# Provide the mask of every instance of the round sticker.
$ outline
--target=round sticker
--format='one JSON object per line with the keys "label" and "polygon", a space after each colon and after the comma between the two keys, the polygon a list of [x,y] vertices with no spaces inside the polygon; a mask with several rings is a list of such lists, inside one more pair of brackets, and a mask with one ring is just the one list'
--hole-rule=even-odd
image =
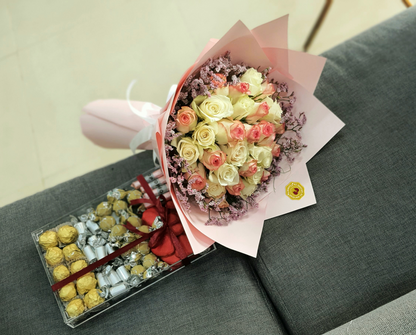
{"label": "round sticker", "polygon": [[295,200],[299,200],[304,196],[305,192],[304,188],[300,183],[296,182],[290,182],[286,187],[286,194],[290,199]]}

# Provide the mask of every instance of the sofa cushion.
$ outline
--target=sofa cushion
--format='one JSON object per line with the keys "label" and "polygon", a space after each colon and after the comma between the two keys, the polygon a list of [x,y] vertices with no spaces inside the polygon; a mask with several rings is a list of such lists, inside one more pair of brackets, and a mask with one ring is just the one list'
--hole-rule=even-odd
{"label": "sofa cushion", "polygon": [[258,258],[251,260],[279,314],[292,334],[321,334],[372,310],[416,288],[416,191],[416,92],[416,28],[416,6],[325,53],[328,59],[315,95],[347,125],[307,164],[317,199],[317,205],[267,221],[262,236]]}
{"label": "sofa cushion", "polygon": [[76,333],[95,334],[117,334],[121,332],[125,334],[211,334],[215,333],[286,334],[246,257],[221,247],[213,253],[180,271],[73,330],[64,324],[30,234],[34,230],[76,208],[152,167],[152,152],[146,152],[75,179],[0,209],[2,228],[0,239],[1,256],[0,263],[1,274],[0,279],[1,296],[0,313],[1,317],[0,334],[72,334]]}

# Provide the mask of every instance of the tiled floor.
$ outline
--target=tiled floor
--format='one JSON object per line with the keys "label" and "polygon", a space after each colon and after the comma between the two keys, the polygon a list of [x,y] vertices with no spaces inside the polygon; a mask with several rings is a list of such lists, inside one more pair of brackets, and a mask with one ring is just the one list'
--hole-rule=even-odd
{"label": "tiled floor", "polygon": [[[325,1],[321,0],[260,0],[256,1],[236,0],[213,0],[206,2],[192,0],[70,0],[0,0],[0,207],[7,204],[130,155],[129,150],[108,150],[97,147],[82,136],[79,123],[82,107],[90,101],[101,98],[124,98],[127,86],[132,79],[138,79],[132,98],[162,105],[170,85],[178,80],[182,73],[195,59],[210,37],[220,38],[239,18],[250,28],[289,13],[289,47],[300,50]],[[311,53],[317,54],[406,9],[400,0],[335,0],[326,20],[310,50]]]}

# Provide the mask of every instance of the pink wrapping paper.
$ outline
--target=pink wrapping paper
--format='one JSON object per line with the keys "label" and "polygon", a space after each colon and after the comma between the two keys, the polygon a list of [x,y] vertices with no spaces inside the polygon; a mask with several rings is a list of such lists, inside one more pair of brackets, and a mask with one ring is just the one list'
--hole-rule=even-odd
{"label": "pink wrapping paper", "polygon": [[[169,113],[174,106],[184,81],[194,70],[199,68],[207,59],[217,57],[230,50],[233,62],[243,62],[254,67],[273,67],[272,73],[268,77],[289,83],[289,91],[294,91],[297,98],[295,109],[306,113],[308,120],[302,131],[304,141],[308,146],[292,166],[290,172],[283,174],[275,179],[274,188],[269,186],[269,191],[263,195],[258,208],[252,210],[243,219],[221,227],[205,225],[207,214],[202,212],[196,207],[189,213],[183,210],[170,184],[173,201],[177,209],[194,253],[202,252],[215,241],[237,251],[256,257],[264,220],[296,210],[316,203],[312,187],[305,164],[345,125],[317,99],[313,95],[325,63],[324,58],[290,50],[287,47],[287,31],[288,15],[255,28],[251,32],[240,20],[219,40],[211,39],[192,66],[188,69],[179,82],[176,92],[163,109],[153,105],[153,117],[159,115],[155,130],[156,134],[157,150],[159,154],[161,166],[165,174],[168,175],[164,145],[164,135]],[[127,102],[114,100],[106,101],[101,100],[88,105],[84,108],[85,114],[81,119],[83,133],[95,143],[105,147],[128,147],[129,142],[146,124],[126,108]],[[305,189],[305,197],[298,201],[291,200],[283,193],[284,186],[291,180],[301,181]],[[148,141],[140,144],[139,149],[148,149],[152,142]],[[140,110],[142,102],[131,102]],[[107,130],[105,138],[100,135],[103,129]]]}

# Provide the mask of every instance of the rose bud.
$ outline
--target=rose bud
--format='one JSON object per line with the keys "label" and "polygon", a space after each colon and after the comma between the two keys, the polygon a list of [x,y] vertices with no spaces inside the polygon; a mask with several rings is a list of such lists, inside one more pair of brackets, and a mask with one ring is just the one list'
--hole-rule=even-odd
{"label": "rose bud", "polygon": [[249,87],[250,87],[249,83],[243,82],[241,82],[236,85],[230,85],[229,88],[229,95],[228,95],[233,104],[243,95],[250,95],[250,92]]}
{"label": "rose bud", "polygon": [[239,171],[239,175],[243,177],[249,177],[253,175],[257,172],[257,160],[253,159],[251,160],[246,162],[240,167]]}
{"label": "rose bud", "polygon": [[286,130],[285,127],[285,123],[283,123],[275,126],[275,130],[276,134],[282,135],[285,131]]}
{"label": "rose bud", "polygon": [[224,199],[222,201],[218,206],[220,208],[228,208],[229,206],[228,202]]}
{"label": "rose bud", "polygon": [[198,163],[198,164],[195,168],[195,166],[191,167],[192,173],[189,177],[189,172],[185,173],[185,177],[186,179],[187,177],[188,183],[191,187],[192,188],[198,191],[202,190],[206,185],[206,181],[207,182],[205,169],[202,163]]}
{"label": "rose bud", "polygon": [[261,84],[261,86],[262,94],[259,96],[255,98],[257,99],[262,100],[271,95],[275,93],[275,89],[273,84],[269,83],[267,80]]}
{"label": "rose bud", "polygon": [[223,151],[219,150],[213,150],[207,149],[209,150],[204,150],[202,161],[203,165],[209,170],[213,171],[218,169],[224,163],[226,159],[226,155]]}
{"label": "rose bud", "polygon": [[261,118],[266,116],[269,112],[270,107],[269,106],[267,102],[263,102],[255,105],[259,106],[256,108],[258,109],[254,109],[254,112],[251,112],[246,118],[246,122],[250,124],[254,124],[256,122]]}
{"label": "rose bud", "polygon": [[241,191],[245,188],[242,178],[240,176],[239,182],[238,184],[231,186],[226,186],[226,189],[231,195],[240,196]]}
{"label": "rose bud", "polygon": [[177,114],[176,124],[178,131],[184,134],[188,133],[188,132],[193,130],[196,127],[198,119],[194,110],[190,108],[185,106],[180,109]]}
{"label": "rose bud", "polygon": [[246,132],[246,137],[248,142],[251,143],[258,142],[260,139],[262,132],[261,126],[257,125],[252,125],[244,124]]}
{"label": "rose bud", "polygon": [[265,181],[269,178],[270,174],[271,173],[266,170],[263,170],[263,174],[261,180],[261,181]]}
{"label": "rose bud", "polygon": [[272,154],[274,157],[278,157],[280,156],[280,152],[281,148],[279,144],[274,144],[274,146],[272,148]]}
{"label": "rose bud", "polygon": [[259,146],[263,146],[272,147],[275,142],[275,135],[274,132],[271,136],[264,138],[256,144]]}

